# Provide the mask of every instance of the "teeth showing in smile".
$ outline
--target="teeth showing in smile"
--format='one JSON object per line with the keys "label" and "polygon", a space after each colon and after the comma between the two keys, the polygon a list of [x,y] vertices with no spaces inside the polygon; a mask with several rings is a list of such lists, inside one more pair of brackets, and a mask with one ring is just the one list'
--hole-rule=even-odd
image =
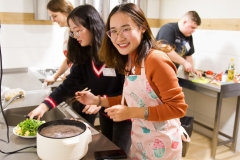
{"label": "teeth showing in smile", "polygon": [[120,47],[124,47],[128,45],[126,44],[119,44]]}

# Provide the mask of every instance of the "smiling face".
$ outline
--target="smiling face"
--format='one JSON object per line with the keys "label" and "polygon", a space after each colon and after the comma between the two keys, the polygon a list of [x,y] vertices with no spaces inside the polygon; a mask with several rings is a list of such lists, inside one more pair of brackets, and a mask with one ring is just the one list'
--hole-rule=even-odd
{"label": "smiling face", "polygon": [[143,27],[136,26],[138,25],[126,14],[121,12],[116,12],[110,19],[110,31],[116,34],[118,36],[114,36],[114,38],[111,38],[111,40],[114,46],[116,47],[120,54],[125,55],[135,52],[141,41],[143,33],[144,33],[145,29],[143,29]]}
{"label": "smiling face", "polygon": [[49,14],[53,22],[57,22],[60,27],[66,27],[67,25],[67,14],[66,13],[58,12],[53,12],[49,10],[48,9],[48,14]]}
{"label": "smiling face", "polygon": [[69,27],[74,36],[72,37],[75,38],[82,47],[84,47],[92,44],[92,41],[93,37],[92,32],[91,32],[86,28],[81,25],[82,24],[77,25],[71,20],[73,19],[69,19]]}

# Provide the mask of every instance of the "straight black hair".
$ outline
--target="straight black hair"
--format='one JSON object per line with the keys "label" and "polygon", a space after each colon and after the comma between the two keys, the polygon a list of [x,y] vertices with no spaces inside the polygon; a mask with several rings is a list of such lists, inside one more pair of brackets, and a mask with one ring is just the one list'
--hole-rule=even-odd
{"label": "straight black hair", "polygon": [[84,64],[87,60],[92,59],[95,63],[99,63],[100,61],[98,57],[98,52],[101,45],[104,34],[104,30],[105,26],[103,21],[100,15],[96,9],[92,6],[88,4],[84,4],[86,5],[81,5],[77,7],[68,15],[67,19],[68,27],[70,18],[74,23],[75,25],[79,26],[80,24],[92,33],[92,41],[91,45],[83,47],[77,42],[77,40],[69,36],[68,45],[68,51],[67,58],[72,62],[74,62],[74,64]]}

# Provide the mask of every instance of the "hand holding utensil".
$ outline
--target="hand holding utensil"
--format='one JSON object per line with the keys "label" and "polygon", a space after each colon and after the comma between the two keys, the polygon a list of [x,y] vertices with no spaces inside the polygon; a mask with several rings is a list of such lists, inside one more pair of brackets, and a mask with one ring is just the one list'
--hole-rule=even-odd
{"label": "hand holding utensil", "polygon": [[91,90],[82,90],[84,91],[79,91],[74,94],[77,96],[75,96],[78,101],[83,104],[88,105],[97,105],[99,101],[99,97],[97,96],[96,96],[89,91]]}

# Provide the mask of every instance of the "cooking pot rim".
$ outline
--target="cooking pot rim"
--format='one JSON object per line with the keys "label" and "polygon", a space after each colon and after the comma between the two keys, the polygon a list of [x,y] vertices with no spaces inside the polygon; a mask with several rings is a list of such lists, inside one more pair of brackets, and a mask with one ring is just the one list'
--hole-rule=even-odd
{"label": "cooking pot rim", "polygon": [[[86,131],[87,127],[83,122],[74,120],[64,119],[62,120],[57,120],[49,121],[39,126],[37,130],[37,133],[41,136],[52,139],[63,139],[70,138],[78,136],[82,134]],[[51,137],[45,136],[41,134],[41,130],[46,127],[50,126],[54,126],[55,125],[70,125],[78,127],[84,130],[83,131],[83,132],[80,133],[73,136],[65,137]]]}

